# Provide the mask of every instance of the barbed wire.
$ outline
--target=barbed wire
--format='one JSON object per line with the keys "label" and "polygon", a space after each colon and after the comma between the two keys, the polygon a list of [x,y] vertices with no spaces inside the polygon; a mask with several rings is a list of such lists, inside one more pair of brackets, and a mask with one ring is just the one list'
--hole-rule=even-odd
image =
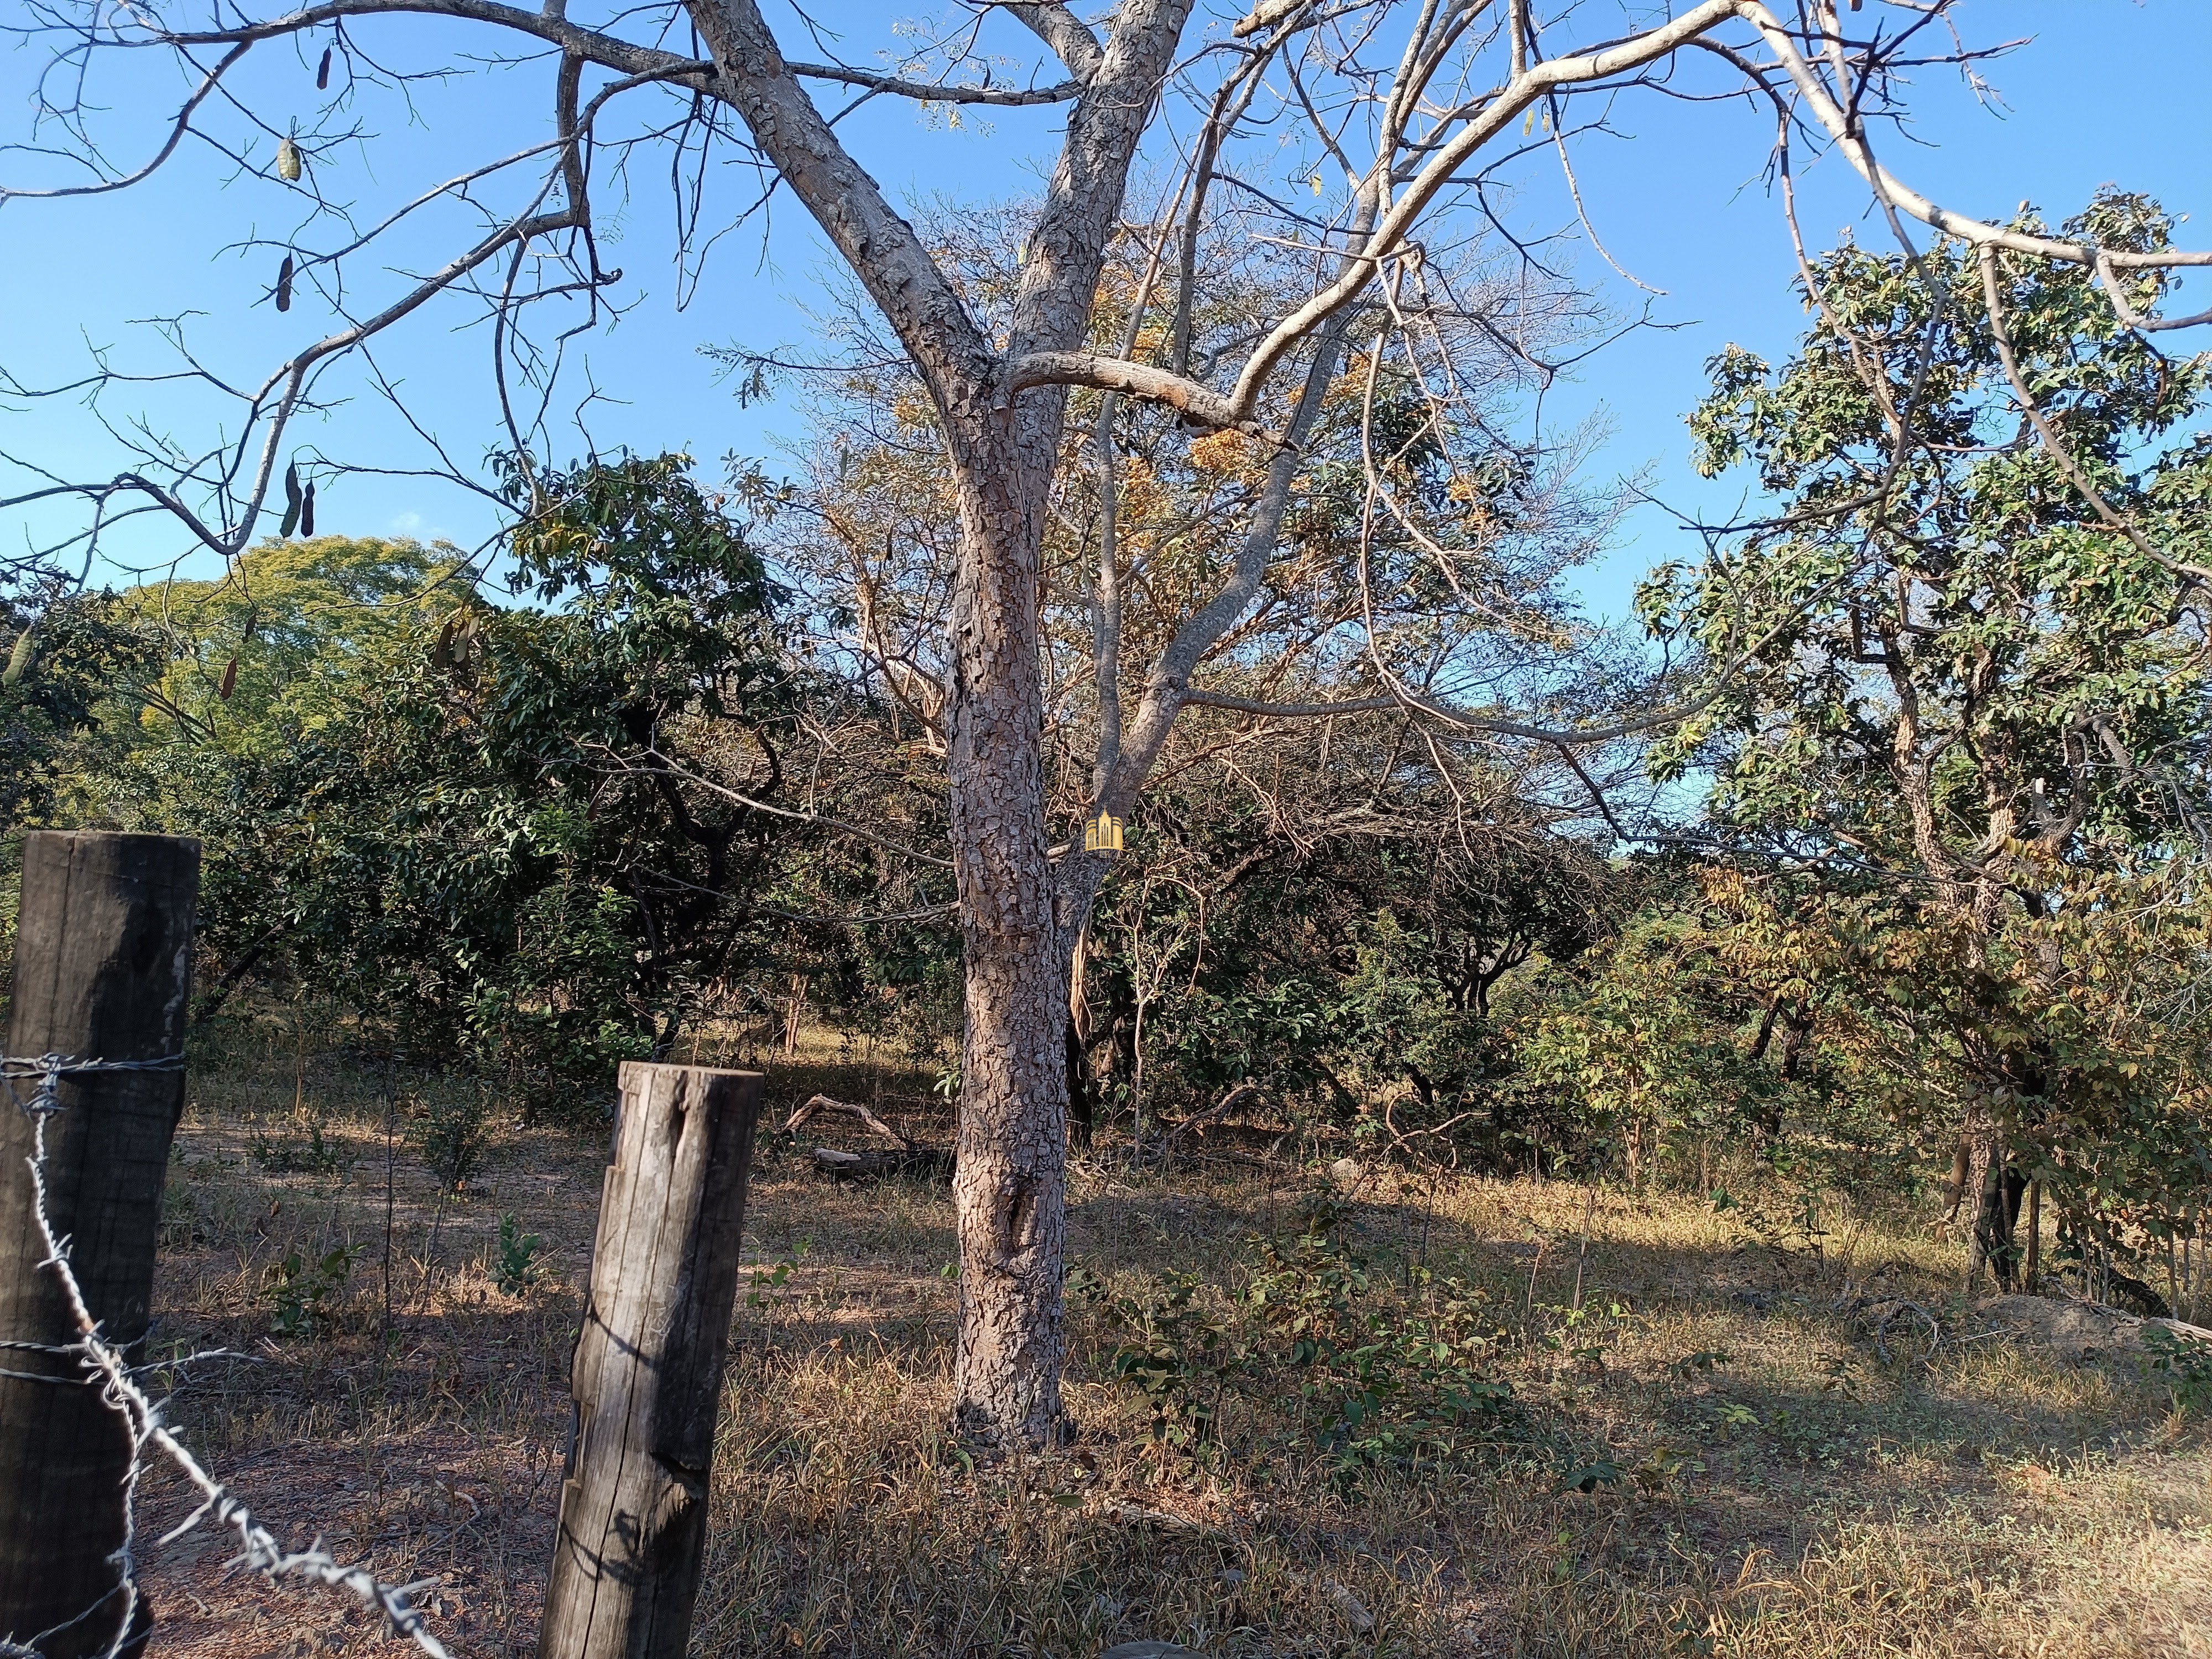
{"label": "barbed wire", "polygon": [[[250,1510],[208,1472],[163,1422],[160,1406],[142,1389],[122,1352],[104,1338],[73,1272],[67,1240],[56,1235],[48,1212],[46,1172],[47,1124],[64,1109],[58,1094],[63,1078],[96,1073],[182,1070],[182,1054],[142,1060],[82,1060],[51,1053],[35,1057],[0,1055],[0,1085],[33,1125],[33,1148],[26,1161],[32,1182],[33,1214],[46,1255],[39,1265],[55,1272],[78,1333],[76,1341],[57,1345],[7,1340],[0,1347],[73,1358],[100,1384],[105,1401],[125,1420],[132,1450],[123,1485],[124,1540],[108,1559],[118,1568],[122,1613],[101,1659],[118,1659],[131,1639],[141,1600],[137,1586],[136,1500],[148,1446],[165,1453],[203,1499],[197,1509],[157,1540],[156,1547],[172,1543],[205,1521],[236,1528],[242,1547],[228,1565],[246,1567],[271,1580],[302,1578],[349,1593],[380,1613],[392,1632],[408,1638],[430,1659],[453,1659],[428,1630],[411,1596],[438,1582],[434,1578],[388,1586],[362,1565],[343,1565],[326,1551],[319,1534],[305,1551],[287,1551]],[[23,1643],[0,1635],[0,1659],[46,1659],[36,1644],[46,1631]],[[15,1084],[34,1079],[27,1099]]]}

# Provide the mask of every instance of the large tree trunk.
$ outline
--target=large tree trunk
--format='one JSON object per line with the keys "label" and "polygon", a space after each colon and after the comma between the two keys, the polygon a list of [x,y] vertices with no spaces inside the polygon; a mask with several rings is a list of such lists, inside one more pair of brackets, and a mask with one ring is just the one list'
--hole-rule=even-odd
{"label": "large tree trunk", "polygon": [[1060,1437],[1067,980],[1075,905],[1057,904],[1046,838],[1037,578],[1043,511],[1061,434],[1067,391],[1055,383],[1013,394],[1009,368],[1034,354],[1069,352],[1087,342],[1106,250],[1118,222],[1128,171],[1190,9],[1191,0],[1121,0],[1103,45],[1058,6],[1036,9],[1085,89],[1068,113],[1066,145],[1036,223],[1003,349],[983,331],[927,249],[842,147],[787,64],[755,0],[687,0],[687,12],[714,54],[717,95],[739,113],[757,144],[849,264],[895,330],[936,403],[960,487],[963,545],[953,607],[951,786],[952,850],[962,904],[967,1018],[955,1194],[963,1306],[955,1371],[955,1421],[972,1440],[1038,1446]]}
{"label": "large tree trunk", "polygon": [[1064,1249],[1068,969],[1047,851],[1037,612],[1041,494],[1015,453],[992,457],[988,428],[963,459],[962,573],[954,613],[955,679],[950,763],[951,833],[963,928],[966,1018],[954,1193],[962,1303],[954,1379],[956,1425],[973,1443],[1029,1449],[1063,1437],[1061,1267]]}

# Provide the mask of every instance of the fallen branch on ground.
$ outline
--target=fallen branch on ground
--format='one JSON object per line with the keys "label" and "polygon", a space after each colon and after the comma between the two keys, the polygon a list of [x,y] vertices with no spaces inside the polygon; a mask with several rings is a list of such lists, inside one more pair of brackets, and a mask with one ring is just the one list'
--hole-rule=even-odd
{"label": "fallen branch on ground", "polygon": [[1902,1297],[1885,1297],[1860,1300],[1850,1310],[1863,1316],[1874,1314],[1878,1308],[1881,1311],[1872,1321],[1871,1335],[1875,1352],[1886,1364],[1891,1359],[1884,1340],[1891,1322],[1908,1314],[1923,1322],[1927,1329],[1931,1351],[1942,1344],[1942,1328],[1936,1316],[1918,1304]]}
{"label": "fallen branch on ground", "polygon": [[783,1127],[786,1133],[793,1133],[817,1116],[826,1113],[842,1114],[855,1117],[872,1131],[905,1152],[918,1150],[919,1144],[890,1126],[866,1104],[841,1102],[818,1093],[793,1110]]}
{"label": "fallen branch on ground", "polygon": [[811,1152],[817,1171],[837,1181],[870,1180],[914,1173],[926,1174],[934,1178],[949,1178],[955,1158],[951,1148],[929,1146],[917,1142],[890,1125],[869,1107],[817,1094],[794,1109],[783,1126],[787,1133],[794,1133],[823,1114],[839,1114],[853,1117],[878,1136],[891,1143],[891,1150],[856,1152],[816,1146]]}

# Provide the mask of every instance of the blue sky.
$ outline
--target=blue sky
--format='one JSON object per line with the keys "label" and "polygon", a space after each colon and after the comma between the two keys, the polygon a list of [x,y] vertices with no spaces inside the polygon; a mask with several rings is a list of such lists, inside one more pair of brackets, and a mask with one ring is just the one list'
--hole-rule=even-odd
{"label": "blue sky", "polygon": [[[1662,294],[1647,296],[1584,249],[1576,271],[1625,317],[1650,302],[1660,329],[1632,335],[1584,364],[1546,405],[1555,430],[1595,420],[1607,434],[1584,472],[1593,485],[1634,477],[1668,503],[1717,517],[1738,503],[1741,481],[1696,479],[1680,418],[1701,392],[1703,362],[1731,340],[1779,356],[1802,326],[1784,225],[1763,180],[1772,118],[1743,104],[1688,104],[1638,94],[1620,100],[1611,136],[1583,139],[1573,154],[1589,218],[1619,265]],[[26,384],[57,384],[84,374],[97,349],[118,368],[159,374],[177,362],[149,318],[178,317],[200,362],[228,380],[251,382],[329,325],[331,313],[310,293],[280,317],[267,297],[282,245],[329,246],[332,228],[300,229],[299,198],[197,143],[147,184],[115,196],[0,205],[0,365]],[[1887,141],[1889,165],[1940,201],[1981,216],[2005,216],[2024,198],[2060,218],[2109,181],[2212,215],[2203,136],[2203,66],[2212,60],[2212,0],[1966,0],[1960,21],[1976,43],[2033,37],[1983,71],[2002,100],[1979,103],[1953,70],[1927,70],[1913,94],[1912,142]],[[671,264],[665,161],[647,161],[626,191],[613,179],[599,188],[605,263],[623,268],[622,320],[573,348],[564,404],[591,395],[590,426],[602,446],[759,454],[774,471],[804,433],[790,398],[742,407],[701,347],[810,351],[830,262],[811,226],[786,198],[769,222],[723,240],[681,309]],[[362,134],[314,157],[312,180],[372,218],[440,179],[544,136],[547,67],[483,65],[501,43],[481,29],[390,17],[362,22],[355,37],[388,62],[459,72],[360,104]],[[1031,191],[1056,138],[1052,110],[1000,110],[956,130],[886,102],[853,124],[853,143],[896,200],[988,204]],[[377,362],[455,460],[475,468],[499,438],[477,308],[434,303],[379,343]],[[338,479],[321,501],[321,530],[476,539],[495,523],[489,506],[448,486],[398,476]],[[427,464],[427,448],[351,369],[331,383],[343,400],[297,429],[300,441],[347,463],[406,470]],[[118,452],[76,399],[0,403],[0,448],[76,477],[112,474]],[[1636,576],[1656,562],[1695,550],[1662,510],[1631,512],[1612,551],[1583,575],[1583,599],[1595,612],[1620,615]],[[95,122],[118,158],[143,155],[180,83],[149,55],[95,86],[106,111]],[[399,290],[400,270],[428,268],[467,241],[471,222],[452,209],[431,211],[382,258],[349,265],[350,291],[375,303]],[[283,46],[255,52],[237,82],[240,100],[275,126],[310,118],[316,42],[304,57]],[[163,382],[109,404],[185,447],[198,447],[231,417],[198,388]],[[1876,244],[1863,190],[1832,161],[1800,174],[1807,234],[1825,246],[1848,224]],[[46,51],[36,40],[0,49],[0,137],[28,137],[31,91]],[[1572,222],[1556,164],[1537,161],[1520,181],[1522,222],[1540,229]],[[176,532],[151,525],[115,544],[149,566],[187,551]],[[265,167],[276,140],[231,112],[216,124],[234,150]],[[856,57],[901,10],[848,7]],[[52,164],[21,153],[0,157],[0,182],[52,182]],[[742,201],[749,173],[717,168],[723,208]],[[47,514],[0,526],[12,542],[57,522]]]}

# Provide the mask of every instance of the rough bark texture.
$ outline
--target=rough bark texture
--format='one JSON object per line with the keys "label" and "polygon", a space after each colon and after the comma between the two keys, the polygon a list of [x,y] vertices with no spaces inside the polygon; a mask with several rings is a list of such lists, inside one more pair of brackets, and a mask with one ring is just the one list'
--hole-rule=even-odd
{"label": "rough bark texture", "polygon": [[1085,347],[1097,286],[1133,159],[1191,0],[1128,0],[1094,62],[1079,28],[1059,7],[1027,8],[1028,19],[1061,47],[1087,85],[1070,112],[1066,145],[1031,237],[1005,356],[994,351],[925,249],[795,83],[752,0],[693,0],[690,9],[720,70],[719,89],[861,280],[921,372],[939,413],[959,486],[963,550],[954,599],[950,758],[952,848],[962,902],[967,986],[963,1097],[954,1188],[962,1259],[962,1317],[955,1371],[955,1419],[972,1440],[1012,1448],[1045,1444],[1060,1436],[1066,1089],[1064,1049],[1069,944],[1047,847],[1038,600],[1042,518],[1063,423],[1067,391],[1057,384],[1016,392],[1007,363]]}
{"label": "rough bark texture", "polygon": [[1066,966],[1059,948],[1053,872],[1048,860],[1042,744],[1042,690],[1037,664],[1037,568],[1042,498],[1013,453],[1004,453],[1002,468],[963,489],[963,562],[955,599],[955,666],[951,741],[951,830],[963,923],[966,1020],[953,1195],[962,1261],[960,1340],[955,1362],[955,1422],[977,1443],[1035,1447],[1060,1436],[1060,1278],[1064,1245]]}
{"label": "rough bark texture", "polygon": [[738,1276],[745,1189],[761,1093],[758,1074],[635,1061],[623,1066],[615,1158],[605,1175],[587,1311],[572,1369],[575,1421],[539,1646],[540,1659],[683,1659],[689,1638],[706,1539],[707,1491],[727,1340]]}
{"label": "rough bark texture", "polygon": [[[962,1257],[962,1317],[954,1375],[956,1424],[972,1440],[1018,1449],[1060,1439],[1067,1086],[1064,1043],[1076,906],[1057,886],[1047,852],[1038,574],[1044,512],[1065,420],[1066,388],[1047,385],[1018,396],[1002,389],[981,422],[939,398],[962,485],[963,560],[954,603],[954,688],[951,755],[952,840],[963,903],[967,1020],[954,1192]],[[1006,357],[1069,350],[1085,343],[1109,239],[1119,218],[1129,165],[1189,9],[1190,0],[1129,0],[1070,119],[1067,140],[1030,245]],[[1092,861],[1070,858],[1059,879],[1096,888]]]}
{"label": "rough bark texture", "polygon": [[[191,943],[200,854],[197,842],[154,836],[42,833],[27,837],[8,1055],[21,1060],[56,1054],[80,1060],[149,1060],[180,1054],[185,1029]],[[121,1486],[131,1453],[125,1425],[73,1358],[15,1349],[1,1354],[0,1396],[0,1634],[58,1659],[103,1652],[116,1634],[122,1608],[117,1566],[108,1559],[125,1537]],[[181,1069],[93,1073],[64,1080],[46,1135],[49,1220],[70,1244],[71,1265],[91,1312],[112,1341],[131,1355],[146,1333],[164,1176],[185,1085]],[[0,1099],[0,1341],[62,1345],[78,1335],[57,1273],[46,1267],[27,1161],[33,1146],[31,1119]],[[132,1645],[143,1641],[150,1621],[142,1602]],[[14,1090],[27,1100],[34,1084],[18,1080]]]}

